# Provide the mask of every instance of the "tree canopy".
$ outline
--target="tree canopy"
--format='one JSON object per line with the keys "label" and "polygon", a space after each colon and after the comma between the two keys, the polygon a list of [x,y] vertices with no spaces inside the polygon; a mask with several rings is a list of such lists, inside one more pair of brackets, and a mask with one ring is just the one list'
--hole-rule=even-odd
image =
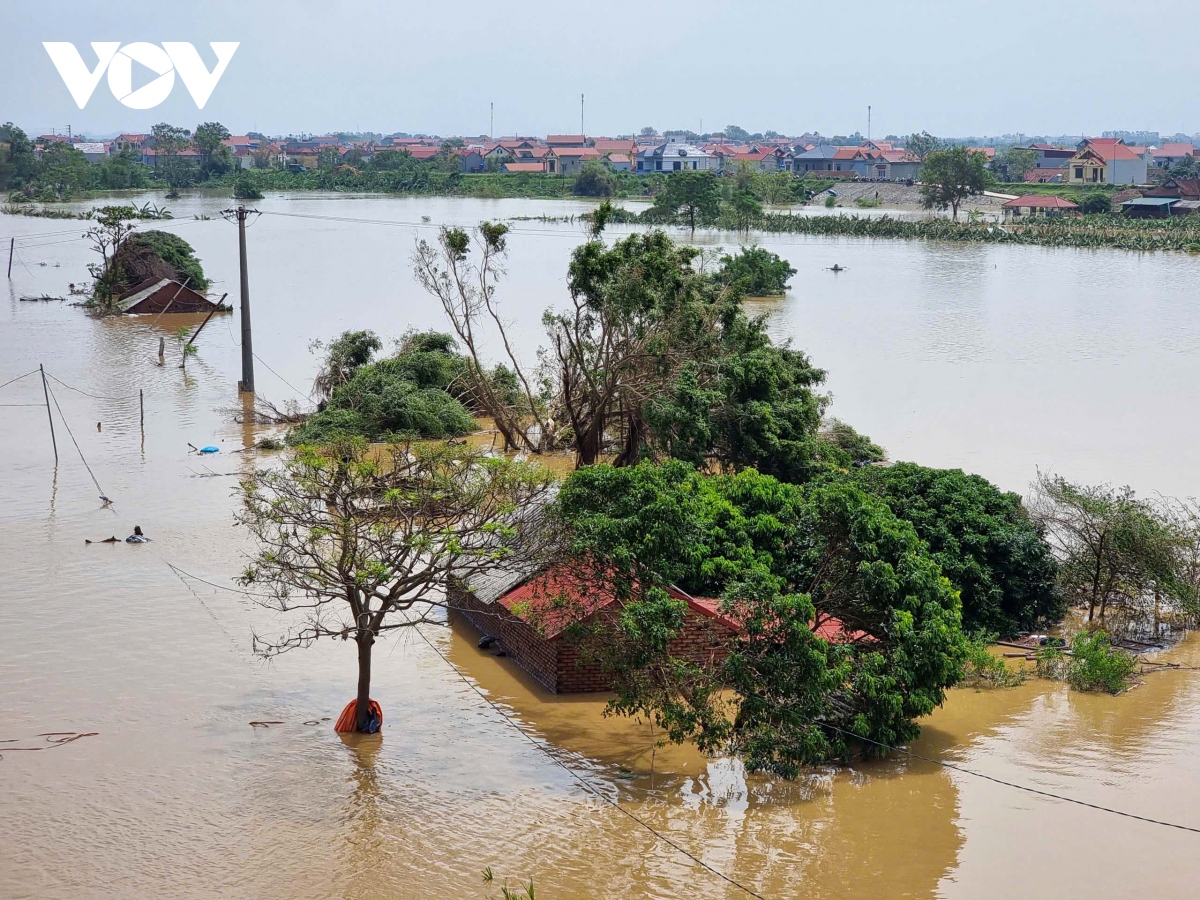
{"label": "tree canopy", "polygon": [[854,478],[862,489],[886,502],[896,515],[912,523],[919,537],[929,545],[931,554],[961,594],[963,628],[969,632],[987,632],[1010,638],[1021,630],[1042,628],[1060,621],[1066,606],[1057,584],[1058,567],[1044,540],[1043,528],[1031,520],[1018,494],[1002,492],[981,476],[964,474],[961,470],[938,470],[902,461],[887,467],[864,467]]}
{"label": "tree canopy", "polygon": [[715,222],[720,214],[721,191],[717,176],[710,171],[681,171],[670,173],[654,202],[654,212],[664,221],[672,222],[681,220],[687,223],[693,233],[698,225],[706,225]]}
{"label": "tree canopy", "polygon": [[951,209],[955,220],[961,203],[968,197],[982,193],[992,180],[987,168],[987,157],[983,153],[970,151],[961,145],[952,148],[932,151],[924,159],[921,172],[921,185],[920,192],[923,206],[928,209]]}
{"label": "tree canopy", "polygon": [[[674,741],[693,740],[703,749],[735,752],[751,771],[768,771],[791,777],[803,766],[847,755],[861,737],[868,753],[912,739],[920,731],[914,721],[942,703],[945,689],[959,678],[965,646],[961,631],[958,596],[909,523],[850,482],[800,487],[751,471],[725,476],[707,476],[677,461],[629,468],[589,467],[572,474],[559,493],[558,508],[576,552],[595,561],[624,603],[618,627],[645,648],[641,656],[600,652],[616,683],[615,711],[650,716]],[[670,658],[668,641],[683,613],[664,589],[675,584],[694,595],[721,598],[721,611],[739,625],[740,636],[726,656],[705,667]],[[732,703],[720,692],[723,686],[735,692]]]}

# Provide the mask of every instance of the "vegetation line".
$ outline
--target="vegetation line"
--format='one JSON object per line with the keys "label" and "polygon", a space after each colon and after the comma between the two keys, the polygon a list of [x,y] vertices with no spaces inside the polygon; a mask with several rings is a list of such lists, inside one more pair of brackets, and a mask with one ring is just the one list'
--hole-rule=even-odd
{"label": "vegetation line", "polygon": [[628,817],[666,844],[714,875],[758,900],[766,900],[762,895],[721,872],[657,830],[643,819],[622,806],[619,802],[607,796],[576,771],[561,760],[545,746],[531,735],[493,701],[432,643],[418,625],[414,630],[437,655],[483,700],[528,741],[581,784],[584,788]]}

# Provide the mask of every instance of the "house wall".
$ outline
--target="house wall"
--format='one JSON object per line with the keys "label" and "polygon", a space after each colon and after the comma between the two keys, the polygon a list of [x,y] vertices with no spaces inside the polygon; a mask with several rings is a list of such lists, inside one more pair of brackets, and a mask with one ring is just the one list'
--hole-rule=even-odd
{"label": "house wall", "polygon": [[1147,179],[1147,163],[1143,158],[1134,160],[1115,160],[1108,163],[1108,177],[1111,182],[1117,184],[1145,184]]}
{"label": "house wall", "polygon": [[[670,652],[673,657],[704,665],[720,661],[727,655],[729,642],[734,638],[733,632],[715,620],[689,609],[680,632],[669,644]],[[562,638],[555,642],[558,646],[556,675],[557,693],[578,693],[607,691],[612,689],[612,681],[598,662],[590,658],[586,648],[572,643],[569,639]]]}
{"label": "house wall", "polygon": [[482,634],[496,638],[501,647],[517,664],[551,692],[557,692],[557,665],[558,645],[538,635],[534,627],[518,618],[498,603],[482,604],[470,592],[452,584],[448,590],[447,601],[450,608],[460,614]]}

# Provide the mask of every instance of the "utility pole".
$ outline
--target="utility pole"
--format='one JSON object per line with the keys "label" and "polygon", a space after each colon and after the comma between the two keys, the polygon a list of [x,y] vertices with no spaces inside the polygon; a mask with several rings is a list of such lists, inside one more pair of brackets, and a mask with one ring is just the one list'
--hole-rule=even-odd
{"label": "utility pole", "polygon": [[12,263],[15,250],[15,237],[10,237],[10,249],[8,263],[7,277],[11,280]]}
{"label": "utility pole", "polygon": [[241,300],[240,305],[241,323],[242,378],[239,384],[239,391],[254,393],[254,373],[252,339],[245,228],[248,211],[244,206],[239,206],[236,210],[239,234],[240,285]]}
{"label": "utility pole", "polygon": [[871,121],[872,107],[868,104],[868,133],[867,138],[869,142],[871,138]]}
{"label": "utility pole", "polygon": [[584,126],[584,95],[585,94],[581,93],[581,135],[585,135],[586,133]]}
{"label": "utility pole", "polygon": [[53,422],[49,400],[47,383],[43,365],[39,363],[39,368],[43,385],[45,402],[48,416],[56,467],[59,461]]}
{"label": "utility pole", "polygon": [[494,102],[489,102],[489,139],[494,139]]}

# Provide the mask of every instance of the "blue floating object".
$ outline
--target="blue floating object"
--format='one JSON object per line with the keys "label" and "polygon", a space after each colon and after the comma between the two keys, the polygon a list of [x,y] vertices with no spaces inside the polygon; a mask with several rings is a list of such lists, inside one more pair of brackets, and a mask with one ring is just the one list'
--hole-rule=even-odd
{"label": "blue floating object", "polygon": [[207,454],[218,453],[220,449],[219,447],[210,445],[202,448],[198,451],[202,454]]}

